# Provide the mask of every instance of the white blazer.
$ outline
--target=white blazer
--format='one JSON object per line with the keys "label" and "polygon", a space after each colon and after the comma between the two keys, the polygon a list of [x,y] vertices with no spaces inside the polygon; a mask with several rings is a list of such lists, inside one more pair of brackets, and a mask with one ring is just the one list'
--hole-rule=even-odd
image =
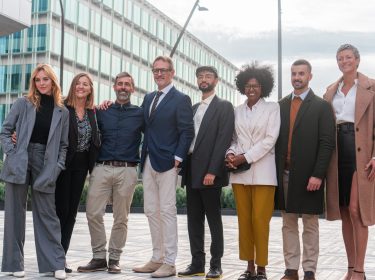
{"label": "white blazer", "polygon": [[266,102],[262,97],[253,107],[253,111],[249,120],[245,111],[249,110],[246,100],[244,104],[238,106],[235,110],[235,129],[231,145],[226,154],[231,153],[237,155],[243,153],[247,161],[252,166],[249,170],[236,174],[230,173],[230,183],[234,184],[255,185],[268,185],[277,186],[277,180],[275,158],[275,144],[279,135],[280,125],[280,111],[279,104],[275,102]]}

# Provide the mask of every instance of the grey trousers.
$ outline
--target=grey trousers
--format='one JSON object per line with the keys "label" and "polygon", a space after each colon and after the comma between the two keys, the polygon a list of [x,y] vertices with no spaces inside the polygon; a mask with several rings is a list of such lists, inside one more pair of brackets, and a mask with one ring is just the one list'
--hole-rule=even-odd
{"label": "grey trousers", "polygon": [[33,190],[33,183],[43,167],[44,161],[45,145],[30,143],[28,149],[28,174],[25,184],[18,184],[6,183],[5,188],[5,203],[4,234],[2,268],[2,272],[15,272],[24,270],[24,253],[25,231],[26,209],[28,186],[31,185],[33,219],[36,251],[39,273],[49,272],[64,269],[65,265],[65,254],[60,242],[61,238],[60,223],[56,214],[54,193],[44,193]]}

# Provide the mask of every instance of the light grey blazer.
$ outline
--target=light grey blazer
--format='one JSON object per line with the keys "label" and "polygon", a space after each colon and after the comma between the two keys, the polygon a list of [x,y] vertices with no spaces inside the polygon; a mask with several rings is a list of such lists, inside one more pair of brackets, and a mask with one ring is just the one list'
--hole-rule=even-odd
{"label": "light grey blazer", "polygon": [[[9,113],[4,121],[0,135],[0,139],[3,151],[7,155],[0,175],[0,179],[6,182],[16,184],[26,184],[28,161],[28,147],[34,126],[36,115],[36,107],[25,97],[21,97],[15,101]],[[54,193],[56,180],[61,170],[65,169],[65,160],[68,144],[69,120],[69,111],[64,107],[60,107],[55,105],[44,158],[44,166],[39,175],[35,180],[33,188],[38,191],[48,193]],[[17,145],[13,144],[11,138],[13,131],[16,131],[17,139]]]}

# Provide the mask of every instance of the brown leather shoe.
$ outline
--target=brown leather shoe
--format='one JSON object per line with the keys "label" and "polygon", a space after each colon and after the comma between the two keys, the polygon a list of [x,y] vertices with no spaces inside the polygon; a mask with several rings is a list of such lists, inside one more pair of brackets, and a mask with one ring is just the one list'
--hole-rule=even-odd
{"label": "brown leather shoe", "polygon": [[152,273],[159,269],[163,264],[161,263],[156,263],[152,261],[150,261],[144,265],[140,267],[135,267],[132,269],[134,272],[141,273]]}
{"label": "brown leather shoe", "polygon": [[77,270],[79,272],[88,272],[103,271],[107,270],[107,263],[106,259],[94,259],[94,258],[85,266],[79,266]]}
{"label": "brown leather shoe", "polygon": [[299,270],[290,269],[286,269],[284,273],[284,276],[279,280],[299,280],[298,271]]}
{"label": "brown leather shoe", "polygon": [[108,266],[108,273],[116,274],[121,273],[121,269],[119,265],[119,260],[115,260],[109,259]]}
{"label": "brown leather shoe", "polygon": [[315,277],[315,276],[314,272],[310,271],[306,271],[304,274],[304,276],[303,280],[316,280]]}

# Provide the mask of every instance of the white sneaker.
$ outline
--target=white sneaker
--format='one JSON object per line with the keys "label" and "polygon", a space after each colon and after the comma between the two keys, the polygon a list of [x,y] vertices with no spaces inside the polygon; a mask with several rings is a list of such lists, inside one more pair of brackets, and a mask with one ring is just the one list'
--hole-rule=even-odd
{"label": "white sneaker", "polygon": [[18,272],[13,272],[12,274],[14,277],[21,278],[25,276],[25,271],[16,271]]}
{"label": "white sneaker", "polygon": [[54,273],[54,277],[57,279],[66,279],[66,275],[65,270],[56,270]]}

